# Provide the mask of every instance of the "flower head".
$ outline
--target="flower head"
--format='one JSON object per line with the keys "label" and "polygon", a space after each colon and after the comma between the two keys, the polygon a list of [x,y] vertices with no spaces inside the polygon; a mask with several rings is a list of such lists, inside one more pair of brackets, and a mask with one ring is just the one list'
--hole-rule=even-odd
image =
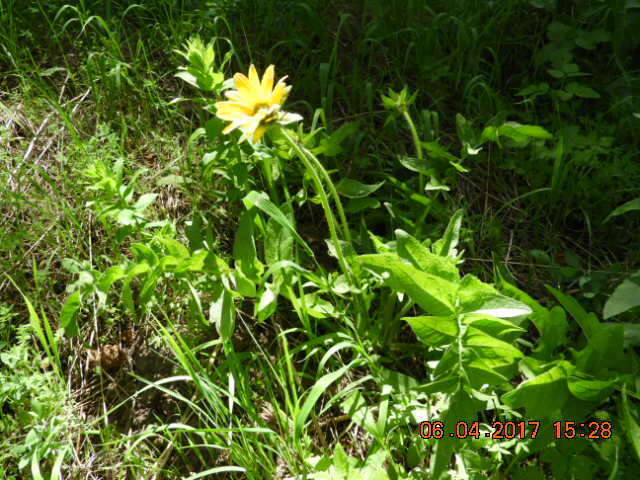
{"label": "flower head", "polygon": [[301,120],[302,116],[286,112],[280,109],[292,88],[284,83],[285,77],[281,78],[274,87],[275,70],[273,64],[267,68],[261,81],[254,66],[250,65],[248,77],[240,73],[234,74],[235,90],[227,90],[225,94],[229,101],[216,102],[217,117],[231,123],[222,131],[225,135],[239,128],[243,134],[240,141],[249,140],[253,143],[258,142],[263,136],[269,127],[276,123],[284,125]]}

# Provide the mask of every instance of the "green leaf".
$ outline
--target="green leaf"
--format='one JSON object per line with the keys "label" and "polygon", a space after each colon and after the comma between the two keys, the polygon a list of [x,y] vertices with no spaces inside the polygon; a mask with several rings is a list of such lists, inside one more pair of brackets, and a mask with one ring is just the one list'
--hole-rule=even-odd
{"label": "green leaf", "polygon": [[622,416],[624,423],[625,433],[628,438],[630,443],[637,458],[640,460],[640,427],[632,414],[627,396],[625,387],[623,387],[622,394],[622,403],[621,401]]}
{"label": "green leaf", "polygon": [[420,159],[416,157],[408,156],[398,156],[398,160],[401,165],[407,169],[414,172],[426,174],[429,175],[434,166],[426,159]]}
{"label": "green leaf", "polygon": [[599,319],[592,313],[587,313],[577,301],[571,297],[566,295],[552,287],[548,285],[546,287],[556,298],[560,303],[573,317],[580,326],[587,338],[591,338],[600,327]]}
{"label": "green leaf", "polygon": [[511,344],[496,338],[473,326],[473,323],[467,330],[463,338],[463,344],[466,349],[472,350],[477,357],[486,359],[503,361],[509,364],[524,356],[522,352]]}
{"label": "green leaf", "polygon": [[276,311],[277,305],[277,292],[268,284],[264,289],[259,296],[259,300],[255,308],[255,315],[257,319],[261,322],[269,318]]}
{"label": "green leaf", "polygon": [[453,301],[457,285],[434,275],[423,272],[405,263],[397,256],[393,254],[373,254],[360,256],[356,259],[363,265],[379,273],[387,272],[389,276],[385,280],[385,284],[396,290],[407,294],[427,312],[440,316],[448,316],[454,313]]}
{"label": "green leaf", "polygon": [[254,234],[254,219],[256,211],[254,208],[241,213],[240,217],[238,229],[234,240],[233,253],[237,268],[242,272],[247,279],[255,283],[259,282],[262,273],[264,269],[262,263],[258,260]]}
{"label": "green leaf", "polygon": [[617,370],[624,360],[624,329],[622,325],[616,324],[604,324],[590,337],[588,345],[583,349],[576,353],[576,365],[582,370],[586,372],[595,374],[609,369],[613,370]]}
{"label": "green leaf", "polygon": [[459,334],[459,328],[456,315],[445,317],[437,316],[406,317],[402,319],[408,322],[416,335],[423,343],[434,347],[441,346],[451,343]]}
{"label": "green leaf", "polygon": [[384,185],[384,181],[374,184],[368,185],[352,179],[344,178],[336,185],[336,190],[342,195],[348,198],[363,198],[368,196],[375,192]]}
{"label": "green leaf", "polygon": [[136,203],[134,204],[133,208],[138,211],[143,211],[147,208],[154,202],[158,195],[154,193],[148,193],[140,196]]}
{"label": "green leaf", "polygon": [[164,236],[159,236],[158,239],[161,244],[166,248],[168,253],[173,256],[179,259],[185,259],[189,257],[190,253],[188,248],[180,242],[170,237]]}
{"label": "green leaf", "polygon": [[501,294],[493,287],[483,282],[473,275],[466,275],[460,283],[460,289],[458,293],[460,308],[460,313],[474,313],[490,315],[495,317],[504,318],[515,317],[532,313],[532,309],[527,305],[519,301]]}
{"label": "green leaf", "polygon": [[424,272],[436,275],[448,281],[457,282],[460,278],[459,273],[454,261],[448,257],[441,256],[433,253],[415,238],[402,230],[395,230],[397,249],[399,256],[411,262],[413,266]]}
{"label": "green leaf", "polygon": [[306,251],[312,256],[314,256],[313,250],[309,246],[296,231],[293,225],[286,216],[268,197],[264,192],[251,191],[244,197],[243,201],[247,209],[254,205],[283,227],[287,229]]}
{"label": "green leaf", "polygon": [[518,408],[525,407],[528,419],[540,419],[547,418],[557,412],[566,402],[569,397],[569,392],[567,384],[567,368],[563,365],[567,362],[562,363],[539,375],[527,381],[522,383],[514,390],[503,395],[502,401],[513,408]]}
{"label": "green leaf", "polygon": [[621,283],[614,291],[605,304],[602,318],[607,319],[625,312],[633,308],[640,306],[640,271],[635,273]]}
{"label": "green leaf", "polygon": [[126,273],[124,267],[120,265],[116,265],[109,268],[102,273],[97,283],[97,287],[101,290],[106,293],[111,287],[115,282],[125,277]]}
{"label": "green leaf", "polygon": [[152,269],[148,263],[140,263],[136,264],[129,269],[123,283],[122,300],[125,305],[131,313],[135,314],[136,310],[135,305],[133,299],[133,293],[131,287],[131,283],[135,277],[149,272]]}
{"label": "green leaf", "polygon": [[456,248],[458,244],[464,210],[458,209],[451,217],[447,227],[443,236],[433,247],[437,247],[437,253],[442,256],[449,257],[455,257],[456,253]]}
{"label": "green leaf", "polygon": [[354,365],[354,361],[333,372],[326,374],[317,380],[309,392],[302,406],[295,416],[294,422],[295,434],[297,438],[300,438],[305,424],[314,406],[320,397],[328,388],[332,384],[346,374],[346,372]]}
{"label": "green leaf", "polygon": [[596,91],[589,87],[585,85],[576,82],[572,82],[565,86],[565,89],[569,92],[578,97],[596,99],[602,97]]}
{"label": "green leaf", "polygon": [[215,301],[211,303],[209,313],[209,319],[215,326],[221,339],[226,343],[232,340],[235,329],[235,318],[236,312],[232,297],[225,287],[221,292],[219,296]]}
{"label": "green leaf", "polygon": [[60,325],[64,328],[66,336],[70,338],[74,337],[78,334],[77,315],[82,305],[80,292],[76,291],[66,299],[61,311],[60,318]]}
{"label": "green leaf", "polygon": [[491,336],[507,342],[513,341],[524,333],[526,333],[525,329],[507,320],[482,314],[466,314],[464,317],[464,323],[469,324],[475,328],[482,331]]}
{"label": "green leaf", "polygon": [[618,207],[609,214],[606,218],[603,223],[607,222],[612,218],[626,213],[632,211],[640,210],[640,197],[635,199],[631,200]]}
{"label": "green leaf", "polygon": [[613,391],[617,383],[617,379],[607,380],[586,380],[572,375],[568,380],[568,387],[573,396],[579,399],[587,401],[601,402],[607,398]]}
{"label": "green leaf", "polygon": [[445,435],[437,441],[430,468],[432,480],[438,480],[444,477],[449,469],[449,466],[453,453],[457,451],[461,441],[454,436],[448,435],[455,432],[454,430],[457,423],[464,421],[469,422],[476,419],[477,408],[474,401],[463,390],[458,390],[455,394],[450,397],[448,410],[440,417],[445,427]]}

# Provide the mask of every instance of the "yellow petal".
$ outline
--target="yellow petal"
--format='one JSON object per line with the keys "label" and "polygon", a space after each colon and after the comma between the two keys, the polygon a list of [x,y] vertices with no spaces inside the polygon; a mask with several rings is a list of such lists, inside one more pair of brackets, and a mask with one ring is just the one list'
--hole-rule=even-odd
{"label": "yellow petal", "polygon": [[261,85],[259,77],[256,69],[254,65],[252,63],[249,70],[249,83],[250,87],[255,89],[259,89]]}
{"label": "yellow petal", "polygon": [[237,90],[228,90],[224,92],[225,95],[228,99],[236,101],[240,101],[242,97],[241,93]]}
{"label": "yellow petal", "polygon": [[271,103],[276,104],[283,105],[291,89],[291,86],[287,86],[284,82],[285,77],[283,77],[276,85],[273,91],[271,98]]}
{"label": "yellow petal", "polygon": [[234,79],[235,85],[237,90],[245,90],[249,88],[250,88],[250,82],[248,78],[244,75],[241,73],[237,73],[234,75]]}
{"label": "yellow petal", "polygon": [[242,117],[251,116],[252,112],[251,108],[239,103],[235,102],[218,102],[215,104],[216,110],[216,115],[220,118],[224,120],[231,120]]}
{"label": "yellow petal", "polygon": [[253,143],[259,142],[262,137],[263,137],[267,130],[267,126],[261,125],[256,129],[254,134],[253,137]]}
{"label": "yellow petal", "polygon": [[269,65],[265,72],[263,76],[261,85],[265,96],[266,97],[270,95],[273,88],[274,79],[275,73],[275,69],[274,65]]}

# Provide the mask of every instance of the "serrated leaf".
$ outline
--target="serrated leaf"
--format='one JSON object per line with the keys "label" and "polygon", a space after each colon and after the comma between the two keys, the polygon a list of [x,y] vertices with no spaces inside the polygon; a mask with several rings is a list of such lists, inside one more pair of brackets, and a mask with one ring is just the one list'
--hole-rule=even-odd
{"label": "serrated leaf", "polygon": [[454,261],[450,258],[432,253],[429,249],[412,236],[402,230],[398,229],[395,232],[398,255],[403,258],[410,261],[414,266],[424,272],[436,275],[454,283],[460,279],[459,273]]}
{"label": "serrated leaf", "polygon": [[423,272],[405,263],[397,256],[393,254],[374,254],[356,257],[362,265],[380,273],[386,272],[390,275],[385,280],[385,284],[396,290],[407,294],[426,311],[441,316],[447,316],[454,313],[453,298],[457,289],[457,285],[434,275]]}
{"label": "serrated leaf", "polygon": [[527,418],[536,419],[541,419],[546,418],[561,408],[566,402],[569,396],[569,392],[567,384],[567,371],[563,365],[557,365],[549,370],[533,378],[520,384],[516,389],[502,396],[502,401],[513,408],[526,408]]}

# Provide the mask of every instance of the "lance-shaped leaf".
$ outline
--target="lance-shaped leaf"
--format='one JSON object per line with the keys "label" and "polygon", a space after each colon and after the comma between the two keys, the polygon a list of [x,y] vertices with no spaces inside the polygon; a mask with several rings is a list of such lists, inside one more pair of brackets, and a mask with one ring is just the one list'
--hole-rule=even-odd
{"label": "lance-shaped leaf", "polygon": [[466,275],[462,280],[460,284],[460,289],[458,293],[460,304],[461,313],[472,313],[485,314],[501,318],[508,318],[531,314],[533,310],[527,305],[519,301],[499,293],[496,289],[480,280],[472,275]]}
{"label": "lance-shaped leaf", "polygon": [[407,294],[419,305],[428,312],[440,316],[447,316],[454,314],[454,298],[458,285],[431,274],[423,272],[404,262],[396,254],[373,254],[358,257],[358,261],[364,266],[379,273],[389,274],[384,283],[393,289]]}

